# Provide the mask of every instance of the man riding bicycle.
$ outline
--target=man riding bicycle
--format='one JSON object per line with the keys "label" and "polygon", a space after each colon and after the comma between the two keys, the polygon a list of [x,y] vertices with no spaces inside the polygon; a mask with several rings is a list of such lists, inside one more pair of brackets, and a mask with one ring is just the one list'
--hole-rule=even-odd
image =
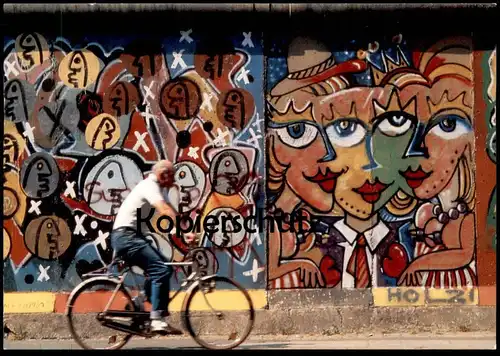
{"label": "man riding bicycle", "polygon": [[[148,213],[153,207],[162,215],[169,216],[174,222],[177,214],[168,202],[168,188],[173,187],[175,173],[172,163],[167,160],[161,160],[154,165],[151,173],[132,190],[124,201],[117,214],[111,235],[111,244],[117,255],[129,264],[140,267],[148,274],[151,280],[151,301],[152,307],[150,316],[151,320],[151,331],[171,334],[182,334],[182,332],[168,324],[167,320],[170,289],[170,280],[173,270],[170,266],[164,264],[167,260],[160,251],[154,248],[137,227],[137,212],[145,208]],[[192,233],[188,233],[183,236],[187,243],[191,243],[196,236]]]}

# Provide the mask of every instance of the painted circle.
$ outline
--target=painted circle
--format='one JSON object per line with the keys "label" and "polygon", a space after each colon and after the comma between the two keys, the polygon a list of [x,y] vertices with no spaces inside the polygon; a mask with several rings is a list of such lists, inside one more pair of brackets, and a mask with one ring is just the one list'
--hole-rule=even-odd
{"label": "painted circle", "polygon": [[185,161],[187,162],[181,162],[174,165],[175,172],[174,181],[174,186],[169,190],[168,194],[169,200],[177,211],[187,212],[195,209],[198,205],[203,195],[206,183],[206,176],[202,168],[193,162]]}
{"label": "painted circle", "polygon": [[96,221],[92,221],[90,225],[92,229],[96,229],[98,227],[98,223]]}
{"label": "painted circle", "polygon": [[118,121],[116,118],[106,113],[96,115],[88,124],[85,131],[85,138],[88,145],[96,150],[103,150],[112,148],[119,140],[121,135],[120,128]]}
{"label": "painted circle", "polygon": [[[218,223],[216,226],[217,230],[216,232],[205,231],[209,238],[217,247],[231,247],[239,245],[243,240],[246,232],[244,228],[244,219],[240,213],[231,208],[224,207],[214,209],[205,217],[205,221],[209,217],[215,218]],[[233,221],[239,223],[240,231],[232,231],[235,227]],[[223,223],[225,223],[225,232],[223,229]]]}
{"label": "painted circle", "polygon": [[234,88],[224,92],[221,96],[221,100],[218,101],[217,106],[217,114],[220,121],[230,128],[234,128],[241,131],[250,121],[255,113],[255,103],[252,94],[243,89],[238,88]]}
{"label": "painted circle", "polygon": [[5,228],[3,228],[3,259],[4,261],[9,257],[11,249],[11,240],[10,236]]}
{"label": "painted circle", "polygon": [[21,34],[16,38],[15,47],[18,63],[22,72],[26,73],[30,71],[35,67],[40,65],[49,58],[50,54],[48,44],[45,38],[37,32],[33,33],[25,33]]}
{"label": "painted circle", "polygon": [[143,178],[142,172],[135,162],[131,159],[125,156],[117,154],[113,154],[105,157],[98,162],[90,171],[85,178],[83,189],[84,198],[92,210],[99,214],[110,216],[115,215],[128,194]]}
{"label": "painted circle", "polygon": [[[203,276],[207,275],[216,274],[219,268],[217,258],[213,252],[206,248],[196,248],[189,251],[185,257],[185,261],[193,261],[195,265],[195,269]],[[192,270],[192,266],[188,266],[187,271],[187,275],[191,274]]]}
{"label": "painted circle", "polygon": [[166,83],[162,88],[160,94],[160,107],[163,113],[167,118],[179,120],[186,120],[194,118],[198,114],[201,104],[201,96],[200,91],[196,83],[189,79],[185,78],[178,78]]}
{"label": "painted circle", "polygon": [[61,60],[58,71],[59,77],[65,85],[71,88],[82,89],[86,88],[92,84],[97,80],[100,70],[100,63],[98,57],[90,51],[85,49],[80,50],[76,50],[69,53]]}
{"label": "painted circle", "polygon": [[53,157],[47,153],[43,152],[38,152],[33,154],[23,162],[20,175],[20,185],[23,191],[29,198],[36,199],[42,199],[51,196],[56,190],[58,186],[60,178],[60,173],[57,163]]}
{"label": "painted circle", "polygon": [[103,106],[104,112],[112,115],[118,118],[129,113],[134,110],[136,106],[141,104],[137,88],[131,83],[123,81],[119,81],[106,89],[103,96]]}
{"label": "painted circle", "polygon": [[65,220],[53,215],[49,216],[41,216],[31,221],[28,225],[24,235],[25,245],[32,254],[44,260],[54,260],[64,254],[71,244],[72,234]]}
{"label": "painted circle", "polygon": [[4,219],[9,219],[14,216],[18,209],[19,205],[19,201],[16,192],[10,188],[4,186],[3,189],[4,196],[3,199],[3,215]]}
{"label": "painted circle", "polygon": [[245,155],[236,149],[228,149],[220,152],[213,157],[210,167],[210,181],[215,191],[224,195],[231,195],[239,193],[246,183],[247,183],[249,174],[249,166]]}

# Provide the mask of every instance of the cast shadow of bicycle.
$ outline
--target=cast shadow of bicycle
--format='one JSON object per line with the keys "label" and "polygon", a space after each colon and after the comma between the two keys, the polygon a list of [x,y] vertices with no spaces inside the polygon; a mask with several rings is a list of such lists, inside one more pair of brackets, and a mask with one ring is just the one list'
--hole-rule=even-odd
{"label": "cast shadow of bicycle", "polygon": [[[279,349],[288,348],[289,343],[276,343],[270,344],[268,343],[264,344],[252,343],[254,344],[241,345],[235,348],[235,350],[248,350],[271,349]],[[204,348],[197,346],[178,346],[176,347],[158,346],[156,347],[130,347],[127,349],[134,350],[200,350]]]}

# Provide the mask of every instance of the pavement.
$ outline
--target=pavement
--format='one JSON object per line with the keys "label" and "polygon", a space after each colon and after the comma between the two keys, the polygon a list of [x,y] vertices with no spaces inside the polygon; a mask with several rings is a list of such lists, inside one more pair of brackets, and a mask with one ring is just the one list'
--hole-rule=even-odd
{"label": "pavement", "polygon": [[[496,349],[496,332],[467,332],[465,333],[445,333],[441,334],[433,333],[405,334],[355,334],[328,336],[258,336],[250,337],[237,349],[257,349],[261,350],[268,349],[459,349]],[[201,349],[194,341],[185,337],[159,337],[150,339],[134,338],[122,349],[158,350],[179,349]],[[66,339],[58,340],[23,340],[17,341],[4,339],[4,349],[50,349],[54,350],[59,349],[67,350],[80,348],[73,340]],[[95,339],[93,343],[99,344],[104,341]]]}

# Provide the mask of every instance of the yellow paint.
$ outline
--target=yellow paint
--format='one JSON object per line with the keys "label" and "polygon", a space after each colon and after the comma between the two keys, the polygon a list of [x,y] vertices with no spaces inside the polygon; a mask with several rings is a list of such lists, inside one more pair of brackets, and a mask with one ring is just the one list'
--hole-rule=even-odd
{"label": "yellow paint", "polygon": [[13,292],[15,293],[4,293],[4,314],[13,313],[50,313],[54,311],[56,295],[55,293],[45,292],[31,292],[19,293]]}
{"label": "yellow paint", "polygon": [[[208,301],[214,309],[235,311],[240,310],[248,310],[248,303],[241,292],[232,290],[217,290],[214,292],[206,295]],[[255,309],[263,309],[267,304],[266,290],[248,290],[251,299]],[[194,298],[193,303],[190,308],[191,311],[196,311],[209,310],[209,307],[202,293],[197,293]],[[181,310],[186,293],[182,292],[169,304],[169,308],[171,311],[178,312]]]}
{"label": "yellow paint", "polygon": [[376,288],[372,289],[375,306],[432,306],[455,305],[477,305],[479,296],[478,288],[459,288],[447,289],[427,288],[392,287],[388,288]]}

